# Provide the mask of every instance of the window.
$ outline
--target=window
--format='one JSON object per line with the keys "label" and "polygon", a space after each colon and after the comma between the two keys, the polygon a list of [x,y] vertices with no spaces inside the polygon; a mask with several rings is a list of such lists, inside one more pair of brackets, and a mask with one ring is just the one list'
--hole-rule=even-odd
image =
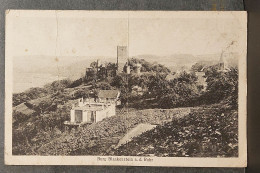
{"label": "window", "polygon": [[96,112],[95,111],[91,111],[91,122],[95,122],[96,118]]}
{"label": "window", "polygon": [[77,123],[81,123],[82,121],[82,110],[75,110],[75,122]]}

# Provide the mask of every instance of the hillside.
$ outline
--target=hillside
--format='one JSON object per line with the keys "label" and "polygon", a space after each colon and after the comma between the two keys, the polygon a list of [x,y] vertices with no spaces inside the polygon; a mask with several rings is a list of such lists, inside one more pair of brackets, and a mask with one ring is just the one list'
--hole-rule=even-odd
{"label": "hillside", "polygon": [[[27,148],[26,154],[31,155],[31,154],[48,155],[106,155],[112,148],[116,146],[119,141],[128,131],[136,126],[141,123],[158,124],[162,124],[172,120],[172,118],[179,118],[187,115],[187,108],[175,108],[177,109],[162,110],[156,109],[140,110],[138,111],[134,109],[131,110],[121,109],[117,111],[117,116],[107,118],[102,121],[93,124],[88,126],[82,127],[78,130],[66,131],[57,129],[53,129],[47,133],[45,132],[29,133],[32,135],[30,140],[33,141],[34,145],[30,147],[29,146],[25,147]],[[39,130],[35,128],[41,128],[46,123],[38,124],[41,121],[50,121],[49,119],[54,118],[55,114],[32,118],[26,123],[22,124],[23,128],[30,130]],[[21,152],[19,146],[16,146],[19,148],[14,147],[13,150],[14,154],[17,154]],[[18,128],[16,133],[22,134],[22,129]],[[63,116],[68,117],[62,113]],[[52,126],[50,124],[46,126]],[[35,122],[33,123],[28,123],[29,122]],[[48,119],[45,119],[46,116]]]}
{"label": "hillside", "polygon": [[[135,73],[127,75],[123,73],[117,74],[111,78],[104,78],[99,75],[92,74],[89,79],[81,78],[75,81],[67,80],[54,81],[41,87],[32,88],[21,93],[13,94],[13,142],[12,151],[14,155],[143,155],[167,156],[222,157],[238,156],[237,142],[238,130],[237,126],[238,90],[238,68],[232,68],[227,71],[220,71],[217,66],[210,66],[205,69],[207,87],[203,91],[195,73],[180,72],[173,80],[167,80],[166,76],[171,72],[167,67],[142,60],[132,59],[131,63],[140,61],[144,70],[141,74],[137,75]],[[95,123],[78,128],[66,129],[63,121],[70,121],[70,112],[72,105],[80,98],[97,98],[99,90],[109,90],[112,89],[120,90],[120,97],[121,105],[116,108],[116,115]],[[138,130],[132,134],[133,140],[128,143],[116,149],[119,142],[124,136],[140,124],[157,125],[155,129],[145,132],[138,137],[135,133],[143,132]],[[143,89],[141,93],[132,92],[135,85]]]}
{"label": "hillside", "polygon": [[[68,115],[61,113],[57,113],[63,116],[56,117],[56,114],[45,114],[41,116],[31,118],[23,123],[15,130],[15,134],[19,135],[20,143],[23,139],[25,130],[30,139],[22,145],[14,146],[13,153],[17,154],[36,155],[126,155],[137,156],[182,157],[186,156],[197,157],[230,157],[237,156],[238,152],[238,139],[237,132],[238,128],[237,119],[237,111],[223,103],[214,105],[202,107],[169,109],[165,110],[159,109],[151,109],[141,110],[129,109],[131,110],[121,109],[117,109],[117,116],[107,118],[100,122],[88,126],[82,127],[77,130],[66,131],[62,130],[64,119],[68,119]],[[133,138],[130,142],[115,149],[122,138],[135,127],[143,123],[156,124],[157,127],[138,136]],[[57,129],[57,121],[61,122]],[[46,131],[41,131],[42,127]]]}
{"label": "hillside", "polygon": [[238,126],[237,122],[238,112],[223,104],[214,105],[205,107],[200,107],[197,109],[193,109],[189,115],[172,121],[164,125],[158,126],[150,131],[148,131],[137,137],[133,138],[133,140],[115,150],[110,153],[111,155],[136,156],[147,156],[170,157],[188,157],[186,156],[195,157],[231,157],[238,156],[238,134],[237,136]]}

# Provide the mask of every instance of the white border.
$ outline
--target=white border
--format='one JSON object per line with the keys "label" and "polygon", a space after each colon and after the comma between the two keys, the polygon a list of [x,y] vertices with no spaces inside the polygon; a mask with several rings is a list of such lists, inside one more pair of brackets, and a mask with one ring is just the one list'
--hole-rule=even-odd
{"label": "white border", "polygon": [[[116,165],[139,166],[169,166],[192,167],[246,167],[247,163],[246,113],[247,88],[246,67],[247,37],[247,13],[243,11],[215,12],[206,11],[202,12],[189,11],[185,12],[181,11],[175,12],[171,11],[66,11],[34,10],[7,10],[6,13],[5,61],[5,164],[10,165]],[[243,41],[241,47],[241,55],[239,61],[239,142],[239,158],[203,158],[171,157],[153,157],[153,162],[125,161],[97,161],[97,156],[12,156],[12,104],[13,72],[12,63],[13,53],[11,40],[13,40],[10,31],[13,26],[12,19],[19,16],[28,17],[34,16],[41,17],[53,17],[57,11],[60,17],[65,17],[78,18],[82,17],[99,18],[160,18],[232,18],[239,21],[241,25],[241,38]],[[135,158],[139,159],[145,157],[123,156],[111,156],[114,158]],[[110,156],[104,156],[104,158],[108,158]]]}

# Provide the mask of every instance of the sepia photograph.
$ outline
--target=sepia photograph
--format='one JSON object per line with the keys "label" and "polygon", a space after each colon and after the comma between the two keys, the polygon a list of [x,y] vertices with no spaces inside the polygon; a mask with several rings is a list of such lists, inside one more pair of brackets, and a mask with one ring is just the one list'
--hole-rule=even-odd
{"label": "sepia photograph", "polygon": [[206,167],[245,167],[247,163],[246,120],[246,91],[247,13],[240,11],[219,12],[147,11],[83,11],[7,10],[6,15],[6,42],[5,73],[6,77],[5,120],[5,163],[12,165],[115,165],[142,166],[183,166]]}

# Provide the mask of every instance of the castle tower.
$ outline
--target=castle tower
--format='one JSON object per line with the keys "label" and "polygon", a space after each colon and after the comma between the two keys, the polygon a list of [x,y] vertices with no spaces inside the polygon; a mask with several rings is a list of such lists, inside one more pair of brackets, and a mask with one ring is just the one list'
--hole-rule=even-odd
{"label": "castle tower", "polygon": [[231,54],[230,53],[226,53],[222,52],[220,57],[219,61],[218,65],[219,63],[219,71],[229,71],[230,70],[230,66],[228,62],[227,58],[231,56]]}
{"label": "castle tower", "polygon": [[117,46],[117,69],[118,73],[124,72],[123,71],[123,69],[125,64],[128,60],[128,53],[127,46]]}

